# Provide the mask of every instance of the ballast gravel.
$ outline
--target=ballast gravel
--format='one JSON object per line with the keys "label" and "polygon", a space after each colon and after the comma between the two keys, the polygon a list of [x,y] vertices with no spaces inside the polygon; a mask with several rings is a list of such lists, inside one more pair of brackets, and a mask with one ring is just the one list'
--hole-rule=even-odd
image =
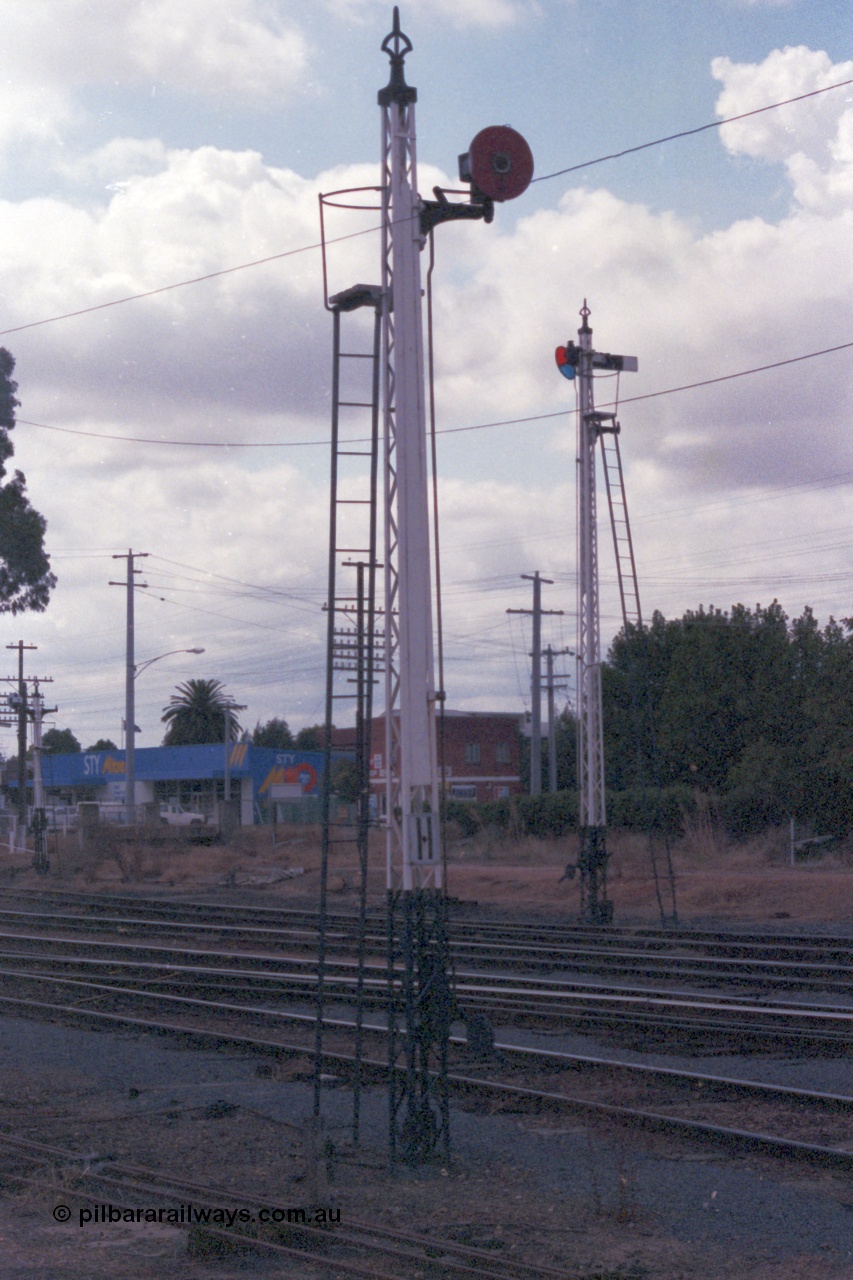
{"label": "ballast gravel", "polygon": [[[633,1262],[633,1269],[591,1271],[567,1269],[566,1275],[633,1276],[853,1276],[853,1187],[846,1177],[759,1158],[554,1116],[486,1115],[452,1106],[452,1170],[495,1170],[494,1203],[457,1203],[457,1222],[501,1215],[501,1193],[520,1199],[523,1186],[532,1234],[546,1229],[553,1205],[576,1205],[578,1219],[592,1216],[643,1236],[675,1241],[683,1253],[682,1270],[651,1271],[645,1262]],[[4,1016],[0,1020],[0,1118],[9,1132],[31,1135],[26,1080],[44,1101],[46,1087],[54,1094],[58,1108],[72,1108],[74,1100],[116,1117],[158,1117],[170,1107],[209,1107],[212,1102],[230,1104],[279,1122],[308,1125],[312,1108],[311,1085],[258,1074],[259,1059],[247,1054],[185,1048],[153,1035],[76,1029]],[[692,1069],[786,1081],[810,1087],[850,1092],[845,1061],[782,1063],[775,1059],[690,1059]],[[362,1149],[378,1169],[387,1155],[388,1106],[382,1089],[369,1088],[362,1094]],[[352,1104],[349,1090],[329,1088],[323,1095],[323,1122],[330,1141],[346,1144]],[[582,1037],[547,1038],[548,1047],[615,1057],[612,1049]],[[449,1171],[429,1168],[416,1175],[434,1183]],[[685,1060],[656,1054],[652,1060],[676,1066]],[[398,1184],[413,1180],[412,1172],[399,1171]],[[216,1181],[216,1161],[212,1159],[210,1179]],[[497,1039],[508,1039],[511,1033],[497,1031]],[[512,1174],[505,1187],[500,1174]]]}

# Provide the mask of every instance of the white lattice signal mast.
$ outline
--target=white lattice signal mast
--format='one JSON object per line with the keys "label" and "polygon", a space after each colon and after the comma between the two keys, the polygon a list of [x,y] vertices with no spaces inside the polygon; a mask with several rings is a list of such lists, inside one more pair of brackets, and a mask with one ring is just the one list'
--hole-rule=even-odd
{"label": "white lattice signal mast", "polygon": [[612,905],[606,895],[606,802],[605,797],[598,550],[596,499],[595,449],[602,431],[616,430],[615,415],[596,412],[594,404],[594,369],[637,371],[637,358],[593,351],[589,320],[590,311],[585,301],[580,314],[582,319],[577,346],[572,342],[557,348],[556,357],[561,373],[578,384],[577,443],[577,627],[576,668],[578,732],[577,751],[579,851],[578,863],[581,879],[581,914],[590,923],[608,923],[612,918]]}
{"label": "white lattice signal mast", "polygon": [[400,32],[398,8],[394,9],[394,28],[381,47],[391,56],[391,82],[377,95],[382,111],[383,337],[385,436],[385,533],[387,878],[389,888],[409,889],[441,886],[440,842],[438,828],[439,796],[435,713],[436,703],[432,613],[420,255],[424,240],[420,225],[417,185],[415,113],[416,89],[406,85],[402,65],[412,43]]}
{"label": "white lattice signal mast", "polygon": [[435,201],[421,200],[417,188],[415,109],[417,91],[405,82],[404,59],[413,46],[400,29],[399,8],[394,6],[393,29],[382,45],[392,64],[389,84],[377,94],[382,113],[382,255],[385,463],[386,797],[388,889],[442,888],[439,823],[439,783],[436,739],[436,689],[434,653],[420,253],[433,226],[458,218],[492,219],[494,202],[512,198],[528,187],[534,164],[527,144],[513,129],[498,127],[482,130],[460,161],[460,178],[471,183],[471,203],[454,204],[437,188]]}

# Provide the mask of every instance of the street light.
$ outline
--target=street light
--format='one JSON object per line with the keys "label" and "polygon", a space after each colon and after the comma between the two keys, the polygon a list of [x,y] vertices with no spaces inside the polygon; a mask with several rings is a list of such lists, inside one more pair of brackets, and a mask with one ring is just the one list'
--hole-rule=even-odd
{"label": "street light", "polygon": [[201,647],[193,647],[195,648],[172,650],[147,660],[134,666],[134,679],[145,669],[154,663],[168,656],[175,654],[203,654],[206,650]]}
{"label": "street light", "polygon": [[225,718],[224,738],[225,750],[224,789],[223,795],[225,803],[230,803],[231,797],[231,787],[230,768],[231,734],[232,712],[248,709],[245,705],[229,701],[224,704]]}
{"label": "street light", "polygon": [[179,649],[167,652],[136,665],[133,660],[132,632],[129,628],[128,657],[128,678],[126,684],[125,741],[125,815],[126,825],[135,824],[136,817],[135,806],[135,680],[140,673],[155,662],[172,654],[185,653],[201,654],[206,651],[202,648]]}

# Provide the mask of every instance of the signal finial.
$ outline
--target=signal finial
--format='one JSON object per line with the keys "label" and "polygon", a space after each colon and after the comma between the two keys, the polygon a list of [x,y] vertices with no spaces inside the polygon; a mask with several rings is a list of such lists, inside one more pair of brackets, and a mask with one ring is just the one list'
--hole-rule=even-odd
{"label": "signal finial", "polygon": [[591,313],[585,298],[584,303],[582,308],[579,313],[582,318],[582,325],[578,333],[591,333],[592,331],[589,325],[588,319]]}
{"label": "signal finial", "polygon": [[381,107],[389,106],[393,101],[403,106],[417,101],[417,90],[407,85],[405,80],[404,67],[405,55],[413,49],[412,41],[401,30],[400,23],[399,6],[395,5],[393,11],[393,23],[392,30],[382,43],[381,49],[388,54],[391,65],[391,71],[389,83],[385,88],[379,91],[378,102]]}

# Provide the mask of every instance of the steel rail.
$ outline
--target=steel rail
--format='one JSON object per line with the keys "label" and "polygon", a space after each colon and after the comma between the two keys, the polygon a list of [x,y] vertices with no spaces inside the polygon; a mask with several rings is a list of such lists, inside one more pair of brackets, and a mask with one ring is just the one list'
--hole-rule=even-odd
{"label": "steel rail", "polygon": [[[0,931],[0,940],[63,945],[67,947],[100,951],[138,952],[145,955],[206,958],[271,965],[288,965],[304,969],[313,964],[314,960],[284,953],[177,947],[158,943],[142,943],[116,939],[69,939],[61,935],[38,933],[25,934]],[[608,987],[567,976],[529,976],[488,974],[483,970],[456,970],[457,977],[470,979],[490,977],[499,987],[511,984],[527,990],[562,992],[576,987],[596,993],[617,992],[641,996],[688,997],[689,991],[651,989],[643,987]],[[797,1005],[788,1006],[793,1009],[814,1010],[853,1018],[853,1006]],[[718,1005],[741,1009],[774,1007],[773,1003],[765,1001],[756,1006],[745,1005],[739,998],[720,995],[714,998]],[[355,971],[359,964],[353,957],[335,960],[332,965],[343,971]],[[214,972],[202,966],[191,966],[175,961],[160,966],[169,969],[190,969],[194,972]],[[94,961],[93,957],[51,955],[41,958],[73,962]],[[385,966],[377,963],[365,965],[379,977],[385,975]],[[288,976],[286,972],[254,971],[257,977]],[[0,958],[26,956],[28,952],[0,951]],[[710,1007],[712,998],[704,996],[696,1002]],[[153,968],[158,967],[154,962],[139,962]],[[98,963],[112,963],[105,958]],[[224,973],[241,971],[216,970]]]}
{"label": "steel rail", "polygon": [[[599,1018],[607,1008],[640,1011],[645,1015],[669,1011],[684,1018],[725,1014],[728,1018],[753,1018],[753,1024],[736,1021],[733,1028],[766,1034],[778,1026],[781,1032],[807,1035],[832,1028],[836,1039],[853,1029],[853,1009],[832,1006],[755,1003],[746,1003],[727,997],[688,999],[686,993],[631,987],[610,988],[569,979],[503,977],[470,971],[457,971],[455,989],[458,1001],[472,1000],[478,1007],[509,1007],[525,1016],[556,1017],[575,1013],[592,1003]],[[250,982],[278,992],[313,989],[317,976],[312,961],[289,957],[263,956],[267,969],[225,968],[186,963],[193,956],[204,956],[220,962],[224,957],[257,963],[259,956],[244,953],[192,952],[163,947],[111,941],[72,942],[47,935],[28,935],[26,940],[121,953],[138,953],[175,956],[174,961],[126,960],[114,955],[97,959],[87,956],[35,955],[29,952],[0,951],[0,960],[97,968],[133,970],[158,980],[216,983]],[[328,961],[330,990],[345,996],[357,983],[356,961]],[[379,964],[367,966],[369,973],[362,981],[367,993],[382,999],[387,989],[387,974]]]}
{"label": "steel rail", "polygon": [[[673,942],[687,946],[705,945],[722,946],[734,950],[752,949],[819,950],[836,947],[849,959],[853,951],[853,939],[850,935],[794,934],[785,931],[758,933],[734,929],[711,931],[696,928],[676,929],[672,927],[624,926],[593,927],[569,921],[556,922],[505,920],[471,920],[466,911],[466,924],[484,931],[497,931],[503,936],[516,932],[525,938],[538,934],[549,946],[556,936],[584,937],[601,944],[629,939],[653,945],[671,946]],[[169,899],[155,899],[117,894],[87,895],[66,891],[7,888],[0,890],[0,898],[35,898],[41,909],[52,901],[67,901],[79,906],[94,908],[123,906],[138,913],[139,918],[152,911],[180,913],[184,916],[214,914],[221,919],[226,916],[257,921],[265,918],[277,926],[300,919],[306,928],[316,928],[317,914],[313,909],[261,905],[250,906]],[[356,928],[359,918],[351,912],[329,912],[330,920]],[[386,926],[382,910],[368,911],[368,918],[381,930]]]}
{"label": "steel rail", "polygon": [[[820,1104],[839,1109],[853,1109],[853,1096],[798,1088],[779,1084],[642,1063],[630,1063],[622,1060],[514,1044],[496,1039],[493,1046],[497,1054],[535,1068],[599,1068],[650,1079],[655,1078],[674,1083],[722,1088],[778,1100]],[[278,1020],[313,1027],[316,1021],[314,1013],[302,1013],[292,1010],[260,1010],[254,1006],[223,1006],[220,1002],[190,1001],[211,1009],[254,1014],[269,1012]],[[162,993],[119,987],[103,988],[100,984],[80,983],[97,992],[108,990],[117,993],[156,996]],[[357,1025],[354,1021],[326,1016],[323,1025],[334,1031],[354,1031]],[[382,1023],[362,1024],[365,1032],[385,1036],[388,1028]],[[467,1036],[450,1035],[450,1044],[463,1049],[468,1047]]]}
{"label": "steel rail", "polygon": [[[466,931],[477,930],[486,938],[493,934],[501,944],[524,946],[537,943],[550,948],[562,938],[576,945],[578,940],[594,944],[597,950],[605,951],[627,941],[642,949],[715,947],[734,952],[757,951],[767,953],[771,960],[778,960],[780,952],[794,951],[798,954],[836,950],[848,964],[853,956],[853,939],[812,935],[805,939],[786,934],[748,935],[733,932],[709,934],[695,929],[658,931],[638,928],[593,929],[568,923],[546,927],[538,923],[511,924],[465,919]],[[64,917],[92,926],[102,922],[121,927],[150,923],[151,927],[200,929],[280,934],[282,930],[300,929],[308,934],[317,931],[316,912],[266,907],[238,908],[208,904],[119,899],[117,903],[136,915],[95,916],[88,914]],[[330,923],[340,928],[348,938],[357,931],[358,917],[345,913],[330,913]],[[0,907],[1,914],[44,917],[44,903],[38,913]],[[376,936],[384,936],[384,916],[368,914],[368,922],[376,927]],[[104,900],[103,905],[115,910],[115,902]],[[50,917],[61,918],[58,912],[50,911]],[[478,940],[470,945],[488,945]]]}
{"label": "steel rail", "polygon": [[[777,986],[787,990],[798,988],[832,991],[853,992],[853,967],[801,962],[794,968],[789,961],[784,966],[769,960],[723,960],[710,957],[693,957],[687,962],[678,954],[649,958],[638,952],[604,952],[590,947],[549,949],[546,957],[528,945],[481,943],[457,939],[450,942],[458,962],[494,962],[504,968],[558,968],[562,962],[575,971],[602,973],[630,971],[635,977],[663,978],[675,972],[679,980],[696,979],[701,983],[755,986]],[[250,941],[272,940],[291,951],[299,947],[314,952],[317,937],[308,930],[290,931],[285,934],[263,928]],[[128,933],[135,924],[145,932],[153,925],[160,932],[174,936],[178,932],[197,933],[202,926],[156,922],[129,921],[119,918],[111,922],[121,932]],[[356,941],[346,934],[330,931],[327,935],[327,949],[331,951],[351,951]],[[376,934],[365,938],[367,950],[379,956],[388,940]],[[221,926],[208,926],[204,929],[220,937],[225,933]],[[234,928],[235,938],[246,939],[247,931],[242,928]],[[5,931],[0,937],[29,936]],[[68,918],[50,922],[62,926]],[[83,922],[83,929],[91,929],[91,922]]]}
{"label": "steel rail", "polygon": [[[520,928],[479,923],[476,927],[485,937],[451,939],[457,958],[499,961],[504,966],[547,963],[552,968],[559,959],[575,968],[599,972],[621,967],[652,977],[675,966],[680,976],[715,982],[832,988],[848,991],[853,985],[853,941],[848,940],[842,951],[833,939],[828,960],[826,940],[812,938],[807,953],[823,959],[804,959],[802,942],[792,945],[777,937],[749,943],[750,954],[743,956],[744,943],[739,935],[727,937],[669,933],[656,935],[651,946],[646,931],[597,932],[561,929],[542,938],[540,926]],[[91,929],[111,927],[124,932],[137,929],[174,933],[202,932],[263,941],[266,937],[280,945],[285,937],[308,948],[316,944],[316,925],[309,913],[297,912],[298,926],[285,913],[273,908],[238,909],[244,921],[238,925],[220,920],[186,920],[186,914],[199,914],[186,903],[173,907],[166,917],[152,918],[148,904],[142,914],[117,916],[66,915],[50,912],[50,919],[60,927]],[[333,917],[327,938],[331,949],[352,947],[357,925],[356,917]],[[378,954],[388,942],[377,918],[377,931],[366,940]],[[31,919],[37,913],[3,909],[0,918]],[[712,946],[725,954],[697,955],[695,951]],[[247,924],[245,918],[257,920],[265,912],[268,924]],[[184,919],[176,918],[175,911],[183,912]],[[224,909],[232,918],[236,909]],[[164,904],[152,904],[162,912]],[[204,908],[208,915],[216,909]],[[797,958],[785,954],[793,950]]]}
{"label": "steel rail", "polygon": [[[643,1064],[629,1064],[618,1060],[593,1057],[498,1042],[495,1047],[498,1053],[538,1067],[578,1066],[614,1069],[648,1078],[654,1077],[679,1083],[716,1086],[783,1100],[816,1103],[844,1108],[853,1107],[853,1097],[798,1089],[790,1087]],[[61,985],[93,991],[97,994],[130,995],[156,1003],[164,1001],[195,1009],[228,1015],[247,1015],[253,1018],[267,1017],[275,1023],[295,1023],[311,1028],[317,1019],[311,1014],[232,1004],[147,990],[91,983],[74,979],[56,979],[51,976],[43,980]],[[356,1024],[343,1019],[326,1017],[323,1025],[333,1030],[354,1030]],[[366,1024],[364,1031],[387,1036],[387,1027],[381,1024]],[[452,1045],[467,1048],[467,1038],[455,1035],[450,1037]]]}
{"label": "steel rail", "polygon": [[[853,1010],[816,1006],[744,1005],[729,998],[686,1000],[675,994],[620,987],[615,989],[566,981],[550,983],[541,979],[495,978],[480,974],[457,974],[456,997],[461,1006],[489,1013],[492,1017],[567,1021],[576,1028],[617,1027],[691,1036],[711,1034],[758,1041],[764,1048],[771,1037],[778,1043],[796,1043],[848,1045]],[[80,942],[63,939],[60,944],[71,949],[92,947],[102,955],[109,951],[110,959],[36,957],[31,953],[6,953],[16,964],[106,969],[115,982],[115,970],[145,974],[150,986],[152,972],[160,992],[164,984],[197,990],[200,983],[244,995],[298,998],[313,992],[317,976],[307,961],[270,957],[275,970],[258,971],[187,965],[191,954],[163,947],[111,941]],[[329,962],[338,972],[329,974],[329,996],[338,1000],[350,1000],[358,980],[353,962]],[[373,1007],[386,1003],[388,975],[374,965],[374,976],[362,977],[363,995]],[[116,956],[130,952],[174,956],[168,963],[128,962]],[[40,979],[32,970],[7,970],[6,977]],[[197,957],[221,961],[222,952],[199,952]],[[128,978],[122,990],[139,992]],[[55,974],[41,974],[41,981],[58,980]],[[254,963],[256,956],[240,954],[236,957]]]}
{"label": "steel rail", "polygon": [[[62,943],[66,946],[90,947],[94,950],[103,950],[110,947],[149,952],[157,954],[203,955],[221,957],[225,956],[267,961],[265,963],[280,963],[303,964],[302,957],[273,952],[253,951],[206,950],[198,946],[191,948],[165,945],[159,942],[148,942],[95,938],[67,938],[64,934],[11,932],[0,929],[0,940],[24,942],[39,942]],[[518,983],[537,983],[541,986],[556,988],[574,982],[576,986],[588,986],[595,989],[606,989],[596,984],[582,983],[575,979],[548,977],[529,978],[516,977],[511,979]],[[650,988],[619,988],[626,991],[645,992]],[[347,960],[337,960],[338,965],[347,965]],[[720,1000],[730,1000],[731,997],[719,996]],[[679,992],[667,992],[667,995],[678,995]],[[470,975],[472,970],[464,970],[465,975]],[[373,965],[378,970],[383,966]]]}
{"label": "steel rail", "polygon": [[[324,1245],[349,1245],[361,1251],[369,1248],[395,1259],[395,1263],[406,1262],[422,1267],[427,1263],[434,1275],[439,1267],[447,1276],[462,1275],[481,1280],[567,1280],[567,1272],[546,1265],[526,1263],[518,1259],[505,1263],[491,1252],[432,1235],[428,1237],[372,1223],[347,1215],[346,1227],[322,1230],[310,1223],[298,1223],[297,1232]],[[143,1166],[110,1160],[97,1169],[86,1169],[85,1178],[125,1192],[153,1193],[163,1198],[177,1194],[202,1199],[199,1208],[215,1209],[234,1208],[292,1211],[293,1206],[285,1206],[258,1195],[251,1196],[222,1187],[212,1187]],[[204,1223],[178,1225],[202,1225],[211,1234],[274,1250],[334,1269],[372,1277],[386,1275],[313,1251],[304,1251],[246,1233],[213,1228]],[[34,1160],[49,1158],[79,1165],[81,1155],[66,1148],[0,1133],[0,1145]],[[79,1186],[62,1192],[89,1201],[95,1198]],[[292,1225],[284,1218],[281,1227]],[[400,1280],[398,1272],[390,1280]]]}
{"label": "steel rail", "polygon": [[[725,1126],[609,1103],[605,1103],[454,1072],[447,1074],[450,1087],[468,1097],[474,1090],[509,1104],[528,1103],[538,1108],[543,1106],[622,1121],[647,1129],[674,1133],[722,1143],[728,1149],[737,1148],[812,1161],[830,1167],[853,1169],[853,1151]],[[283,1042],[226,1030],[155,1020],[119,1013],[0,995],[0,1005],[76,1019],[162,1033],[166,1032],[205,1043],[221,1043],[271,1053],[311,1057],[311,1046]],[[353,1057],[336,1050],[323,1050],[324,1065],[334,1065],[344,1069],[353,1065]],[[362,1059],[362,1068],[382,1079],[388,1070],[385,1059],[372,1059],[364,1055]]]}

